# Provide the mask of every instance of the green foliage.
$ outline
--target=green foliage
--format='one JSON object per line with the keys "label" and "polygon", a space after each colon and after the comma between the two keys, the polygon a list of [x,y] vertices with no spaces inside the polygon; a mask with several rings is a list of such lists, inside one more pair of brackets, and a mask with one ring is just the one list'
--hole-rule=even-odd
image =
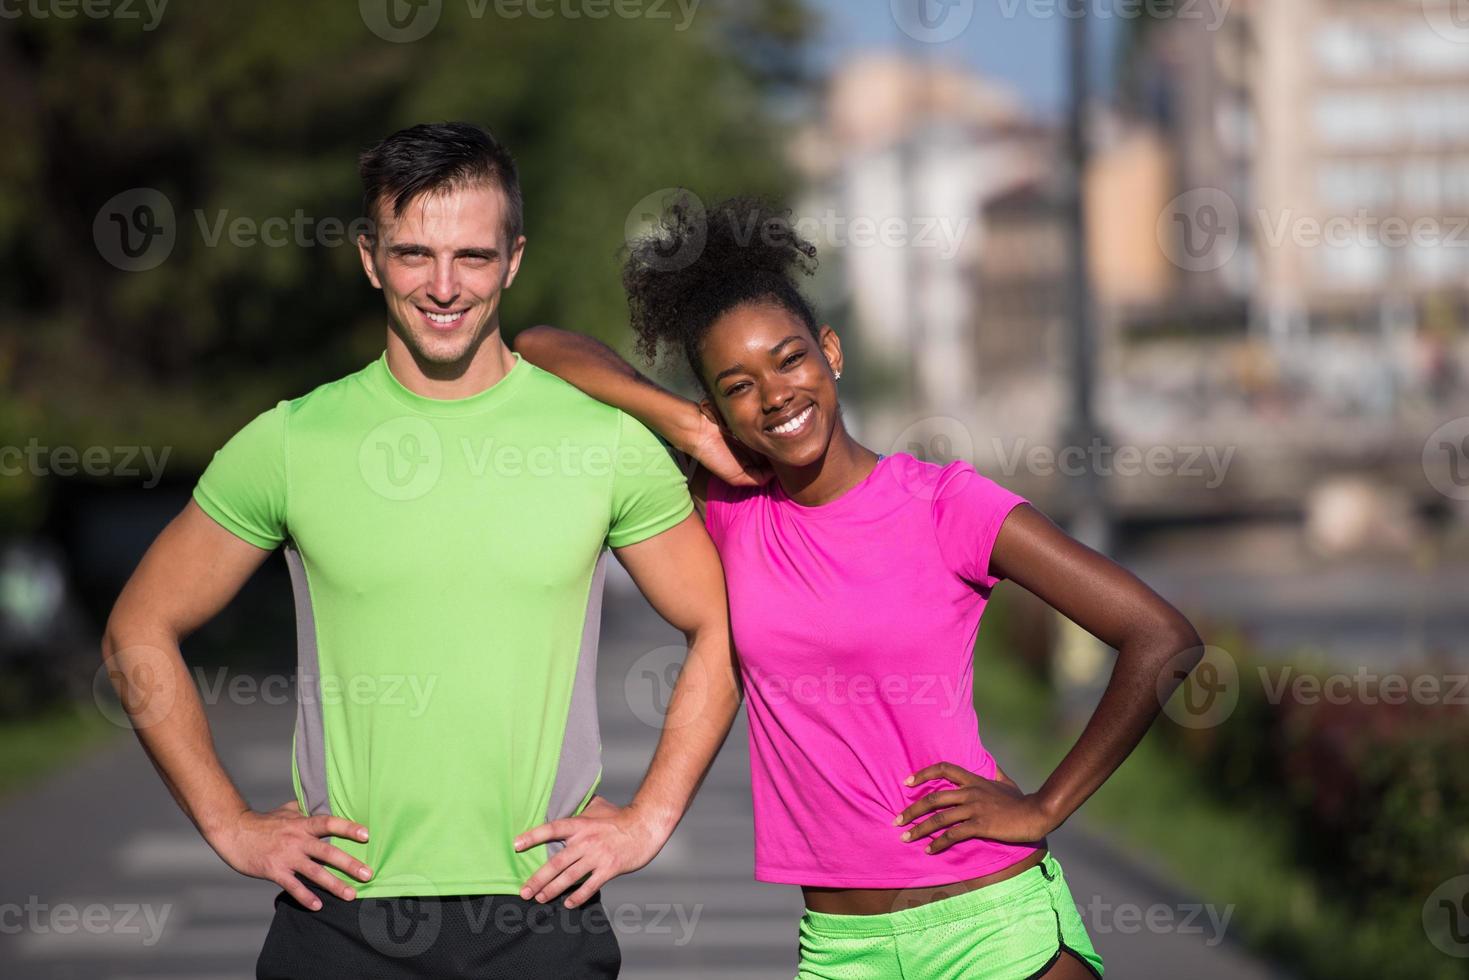
{"label": "green foliage", "polygon": [[[533,322],[554,322],[623,344],[627,313],[616,273],[629,210],[653,190],[682,184],[709,198],[739,191],[782,194],[790,181],[778,151],[783,135],[767,112],[771,86],[790,87],[809,18],[793,0],[765,0],[753,5],[699,4],[686,24],[672,4],[670,18],[496,16],[497,5],[445,2],[436,29],[413,43],[389,43],[368,30],[355,3],[336,0],[213,0],[206,4],[170,4],[154,31],[133,21],[23,18],[8,22],[0,40],[7,92],[0,114],[8,138],[0,170],[0,443],[15,445],[42,431],[47,444],[172,446],[174,467],[198,468],[229,433],[270,403],[361,366],[382,348],[383,310],[350,244],[322,245],[331,221],[340,229],[361,214],[356,158],[361,149],[397,128],[425,121],[468,119],[489,125],[516,153],[524,185],[529,243],[523,273],[506,299],[506,333]],[[93,238],[93,221],[106,201],[132,188],[154,188],[174,209],[177,240],[164,263],[148,271],[123,272],[106,261]],[[271,217],[282,223],[284,245],[231,242],[231,223],[244,218],[256,228]],[[25,488],[9,479],[0,499],[12,517]]]}

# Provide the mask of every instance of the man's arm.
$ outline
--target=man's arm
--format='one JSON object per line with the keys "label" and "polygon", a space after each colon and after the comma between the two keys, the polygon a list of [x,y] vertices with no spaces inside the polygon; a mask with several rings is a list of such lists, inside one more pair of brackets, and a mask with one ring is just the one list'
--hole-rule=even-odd
{"label": "man's arm", "polygon": [[530,878],[520,892],[522,897],[548,902],[580,880],[586,879],[567,901],[568,908],[583,903],[611,878],[643,867],[656,855],[682,818],[728,732],[739,707],[740,693],[729,631],[727,601],[722,568],[713,545],[696,516],[691,515],[667,531],[614,552],[655,610],[688,638],[689,652],[671,697],[662,732],[650,767],[630,806],[618,808],[598,797],[578,816],[545,823],[515,839],[517,852],[557,839],[567,845]]}
{"label": "man's arm", "polygon": [[268,813],[252,812],[218,759],[201,701],[178,648],[181,640],[219,612],[270,554],[227,532],[191,500],[151,545],[121,593],[110,616],[102,642],[102,656],[140,742],[178,804],[221,858],[242,874],[274,881],[309,909],[319,908],[319,902],[295,875],[299,873],[346,899],[355,892],[322,865],[328,863],[364,881],[371,875],[364,865],[319,838],[330,836],[367,838],[367,828],[338,817],[302,816],[295,799]]}
{"label": "man's arm", "polygon": [[561,378],[597,400],[619,408],[665,438],[678,451],[688,455],[729,484],[739,486],[764,484],[772,475],[764,458],[740,444],[725,428],[709,402],[697,403],[667,390],[644,376],[603,342],[581,334],[540,324],[523,330],[512,339],[512,348],[532,364]]}

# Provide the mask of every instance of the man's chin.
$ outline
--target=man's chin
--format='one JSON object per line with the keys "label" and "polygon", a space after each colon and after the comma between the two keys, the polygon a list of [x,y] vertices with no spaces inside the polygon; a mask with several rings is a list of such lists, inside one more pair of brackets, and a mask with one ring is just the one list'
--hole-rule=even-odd
{"label": "man's chin", "polygon": [[410,334],[404,341],[415,358],[421,363],[439,366],[450,366],[463,361],[467,356],[472,346],[471,339],[468,335],[462,337],[428,336]]}

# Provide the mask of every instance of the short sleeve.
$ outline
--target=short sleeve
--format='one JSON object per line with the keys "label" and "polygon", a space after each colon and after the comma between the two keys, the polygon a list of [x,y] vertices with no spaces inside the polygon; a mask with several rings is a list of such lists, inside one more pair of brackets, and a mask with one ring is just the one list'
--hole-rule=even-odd
{"label": "short sleeve", "polygon": [[194,488],[193,499],[217,523],[246,542],[264,549],[275,548],[286,536],[286,499],[287,495],[285,425],[289,403],[281,402],[244,426],[216,453]]}
{"label": "short sleeve", "polygon": [[1006,517],[1018,505],[1029,501],[977,472],[970,463],[960,460],[947,465],[939,476],[934,488],[933,513],[935,531],[940,550],[949,569],[964,580],[984,589],[993,588],[1002,578],[991,573],[990,559],[997,536]]}
{"label": "short sleeve", "polygon": [[628,546],[647,539],[679,523],[693,511],[693,503],[685,479],[668,450],[647,427],[627,413],[619,411],[619,437],[613,464],[611,519],[606,543],[613,548]]}

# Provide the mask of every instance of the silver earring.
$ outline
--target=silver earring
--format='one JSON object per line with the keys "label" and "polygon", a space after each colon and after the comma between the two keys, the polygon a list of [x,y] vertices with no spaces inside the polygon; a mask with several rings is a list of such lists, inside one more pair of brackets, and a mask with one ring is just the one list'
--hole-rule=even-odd
{"label": "silver earring", "polygon": [[840,380],[841,376],[841,371],[837,370],[834,374],[835,380]]}

